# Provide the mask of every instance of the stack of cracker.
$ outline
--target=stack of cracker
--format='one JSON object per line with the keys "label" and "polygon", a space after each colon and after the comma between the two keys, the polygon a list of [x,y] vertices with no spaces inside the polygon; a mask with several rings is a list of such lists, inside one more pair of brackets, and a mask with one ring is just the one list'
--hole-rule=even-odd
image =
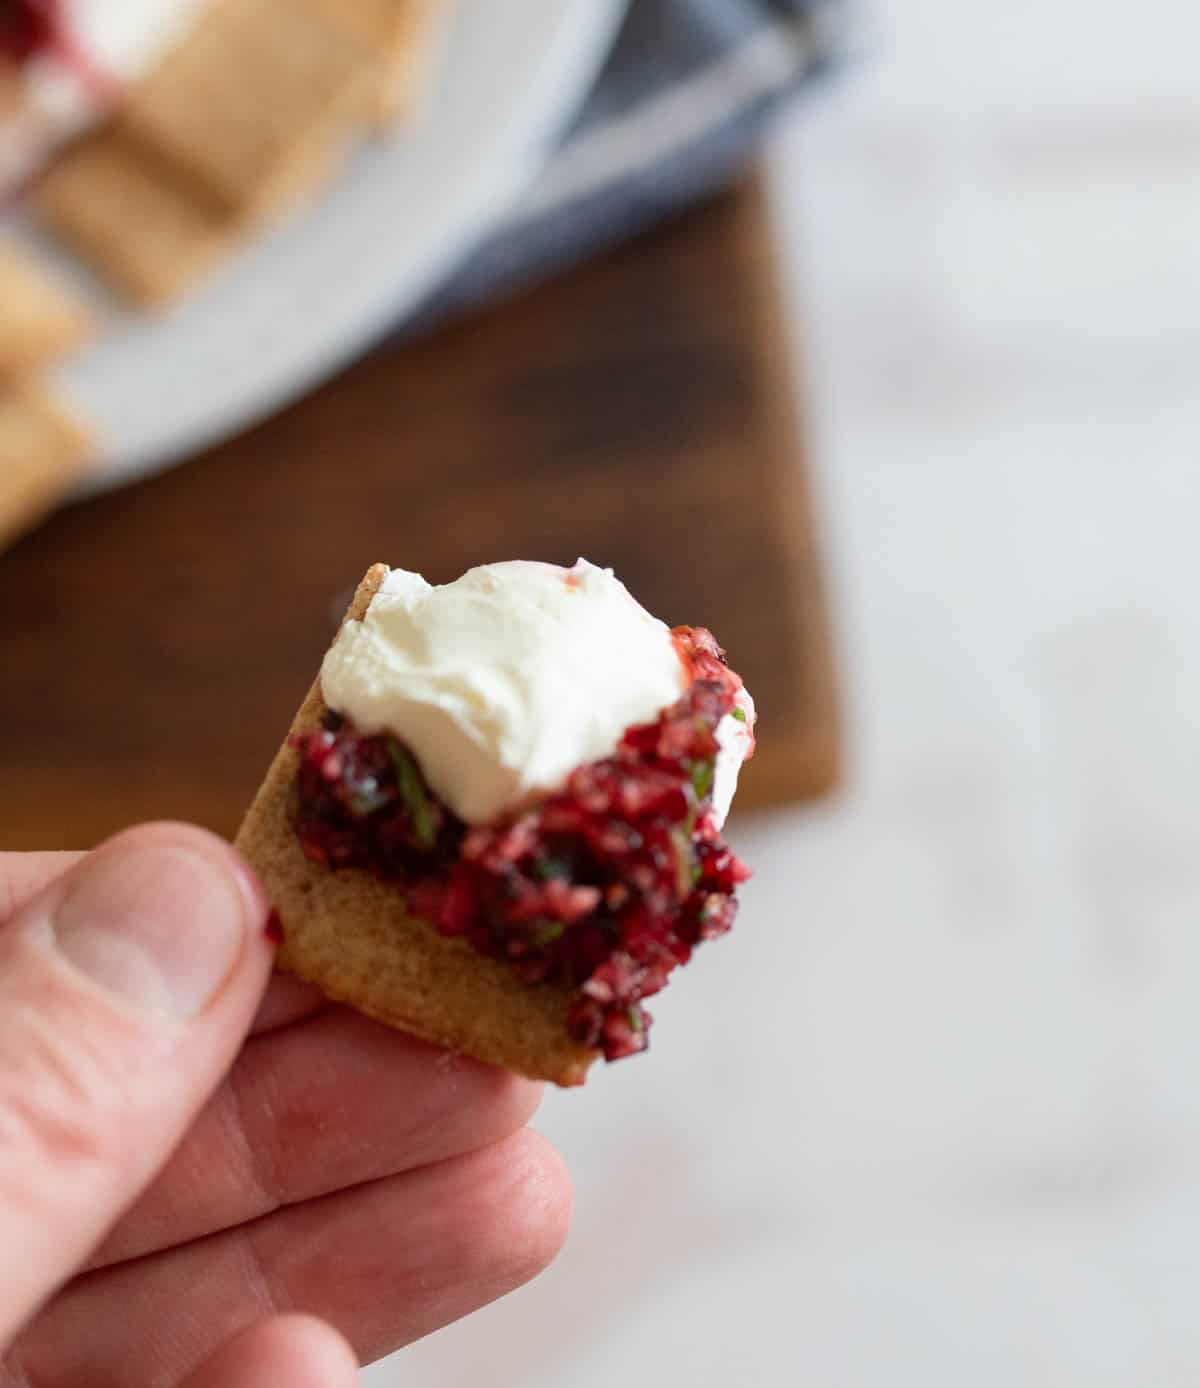
{"label": "stack of cracker", "polygon": [[[143,308],[175,301],[259,228],[319,188],[363,130],[378,131],[415,115],[452,0],[221,0],[207,8],[193,29],[128,95],[118,115],[56,159],[35,188],[34,203],[43,221],[100,276]],[[43,514],[76,481],[89,452],[85,435],[39,383],[43,371],[78,345],[89,329],[88,316],[73,296],[29,256],[0,242],[0,546]]]}
{"label": "stack of cracker", "polygon": [[35,200],[44,220],[104,278],[145,307],[174,301],[256,230],[320,188],[361,131],[413,113],[448,0],[225,0],[208,8],[190,33],[129,96],[119,116],[58,160],[41,182]]}
{"label": "stack of cracker", "polygon": [[87,310],[40,263],[15,246],[0,241],[0,546],[25,530],[54,505],[82,473],[89,453],[86,435],[40,383],[41,372],[78,345],[86,337],[90,326]]}

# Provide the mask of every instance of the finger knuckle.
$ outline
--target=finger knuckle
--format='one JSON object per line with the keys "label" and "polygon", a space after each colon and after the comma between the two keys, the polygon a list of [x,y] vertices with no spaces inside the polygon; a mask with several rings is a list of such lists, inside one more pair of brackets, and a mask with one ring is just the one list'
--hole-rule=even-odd
{"label": "finger knuckle", "polygon": [[498,1145],[497,1158],[489,1183],[488,1208],[481,1227],[478,1251],[495,1275],[516,1286],[532,1279],[552,1263],[566,1240],[572,1201],[570,1180],[562,1158],[546,1140],[528,1129]]}
{"label": "finger knuckle", "polygon": [[[69,1037],[49,1022],[33,1013],[23,1028],[20,1062],[6,1066],[0,1082],[0,1150],[20,1156],[19,1167],[26,1175],[40,1171],[44,1178],[58,1173],[78,1175],[89,1169],[116,1167],[121,1159],[122,1078],[101,1047],[89,1044],[77,1034]],[[10,1171],[15,1163],[5,1162]]]}

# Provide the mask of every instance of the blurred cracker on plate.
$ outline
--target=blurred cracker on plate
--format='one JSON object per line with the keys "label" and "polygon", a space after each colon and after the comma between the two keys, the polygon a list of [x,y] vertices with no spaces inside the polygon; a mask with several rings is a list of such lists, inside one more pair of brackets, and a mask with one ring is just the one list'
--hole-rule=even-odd
{"label": "blurred cracker on plate", "polygon": [[219,4],[207,9],[191,33],[133,90],[120,122],[134,140],[198,182],[229,209],[248,216],[293,197],[309,176],[327,168],[331,151],[343,144],[363,117],[378,79],[379,57],[351,29],[333,19],[320,0],[239,0],[239,4]]}
{"label": "blurred cracker on plate", "polygon": [[68,354],[89,334],[92,324],[88,310],[48,269],[12,242],[0,239],[0,373],[11,375],[33,371]]}
{"label": "blurred cracker on plate", "polygon": [[171,300],[211,268],[236,239],[237,219],[209,198],[193,182],[147,154],[117,127],[107,127],[63,155],[42,178],[34,192],[34,205],[44,222],[102,277],[146,306],[159,306]]}
{"label": "blurred cracker on plate", "polygon": [[374,127],[384,130],[397,122],[416,119],[427,96],[450,26],[455,0],[320,0],[326,9],[341,23],[378,52],[381,62],[370,114]]}
{"label": "blurred cracker on plate", "polygon": [[0,381],[0,547],[9,542],[50,511],[86,470],[90,453],[89,439],[79,424],[40,387],[30,381]]}

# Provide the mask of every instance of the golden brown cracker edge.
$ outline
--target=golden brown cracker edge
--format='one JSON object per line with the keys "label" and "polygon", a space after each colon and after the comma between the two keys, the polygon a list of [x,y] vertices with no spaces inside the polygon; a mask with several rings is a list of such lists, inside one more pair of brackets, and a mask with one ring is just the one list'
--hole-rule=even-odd
{"label": "golden brown cracker edge", "polygon": [[456,0],[317,0],[339,23],[352,30],[379,55],[380,65],[371,115],[372,126],[379,134],[418,118],[431,88],[451,28]]}
{"label": "golden brown cracker edge", "polygon": [[380,67],[379,56],[314,0],[245,0],[237,6],[223,5],[207,9],[183,43],[176,46],[134,90],[120,118],[135,140],[172,167],[185,171],[218,202],[243,219],[277,207],[330,162],[330,151],[344,143],[367,114]]}
{"label": "golden brown cracker edge", "polygon": [[108,282],[147,308],[159,307],[177,297],[210,270],[235,242],[237,222],[202,197],[184,178],[145,154],[119,126],[110,126],[82,140],[57,160],[35,187],[32,203],[42,222]]}
{"label": "golden brown cracker edge", "polygon": [[48,267],[9,239],[0,239],[0,372],[10,375],[29,373],[49,365],[76,349],[93,329],[92,316],[84,305]]}
{"label": "golden brown cracker edge", "polygon": [[30,380],[0,381],[0,548],[30,528],[53,508],[87,470],[92,448],[84,429],[42,387]]}
{"label": "golden brown cracker edge", "polygon": [[[409,916],[395,888],[358,869],[329,870],[305,859],[289,818],[289,801],[299,762],[288,738],[317,728],[327,710],[318,679],[305,699],[234,841],[259,875],[280,919],[283,936],[277,964],[317,986],[325,995],[392,1026],[484,1062],[565,1087],[582,1084],[600,1052],[571,1040],[565,1022],[573,992],[559,986],[523,984],[506,965],[479,954],[465,940],[442,937],[429,924]],[[360,621],[389,571],[386,565],[371,566],[358,588],[344,621]]]}

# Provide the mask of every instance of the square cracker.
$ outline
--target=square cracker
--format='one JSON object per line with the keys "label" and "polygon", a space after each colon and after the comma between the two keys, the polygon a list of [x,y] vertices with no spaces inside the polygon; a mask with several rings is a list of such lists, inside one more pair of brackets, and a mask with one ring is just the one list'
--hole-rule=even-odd
{"label": "square cracker", "polygon": [[378,70],[378,56],[348,28],[333,21],[316,0],[241,0],[209,7],[193,30],[132,92],[121,121],[137,140],[175,168],[186,171],[227,208],[247,215],[272,207],[292,194],[308,169],[323,168],[367,109]]}
{"label": "square cracker", "polygon": [[[432,926],[409,916],[396,889],[361,870],[330,870],[305,859],[289,819],[289,798],[298,768],[298,756],[285,739],[238,833],[236,845],[256,869],[281,918],[284,936],[278,964],[319,987],[326,995],[400,1029],[489,1063],[564,1086],[581,1084],[599,1052],[570,1040],[565,1019],[573,994],[563,987],[525,985],[505,964],[478,954],[464,939],[442,937]],[[315,730],[327,709],[317,680],[297,714],[289,735]],[[360,621],[389,569],[375,564],[360,584],[345,621]]]}
{"label": "square cracker", "polygon": [[90,445],[82,429],[48,395],[30,383],[0,383],[0,546],[10,541],[50,510],[86,468]]}
{"label": "square cracker", "polygon": [[415,119],[428,91],[453,13],[453,0],[319,0],[328,12],[375,50],[381,62],[372,104],[371,118],[376,128],[385,129],[396,121]]}
{"label": "square cracker", "polygon": [[237,222],[187,180],[149,156],[118,129],[109,127],[64,154],[40,181],[33,196],[36,209],[49,226],[107,280],[146,306],[160,305],[178,296],[216,263],[236,236]]}
{"label": "square cracker", "polygon": [[69,353],[87,336],[92,324],[87,310],[48,270],[13,244],[0,241],[0,373],[11,375],[33,371]]}

